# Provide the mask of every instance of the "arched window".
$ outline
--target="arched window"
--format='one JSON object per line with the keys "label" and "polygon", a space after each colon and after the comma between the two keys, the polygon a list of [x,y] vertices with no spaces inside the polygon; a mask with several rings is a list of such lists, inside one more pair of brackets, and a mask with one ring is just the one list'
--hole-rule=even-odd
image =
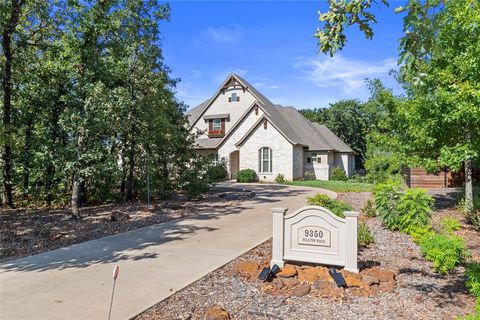
{"label": "arched window", "polygon": [[259,149],[258,154],[259,173],[271,173],[272,171],[272,149],[268,147],[261,147],[263,148]]}

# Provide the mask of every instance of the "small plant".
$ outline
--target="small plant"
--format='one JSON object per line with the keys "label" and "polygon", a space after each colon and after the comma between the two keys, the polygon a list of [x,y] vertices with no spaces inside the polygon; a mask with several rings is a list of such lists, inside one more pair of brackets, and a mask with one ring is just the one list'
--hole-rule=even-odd
{"label": "small plant", "polygon": [[364,222],[360,222],[358,226],[358,246],[359,248],[366,247],[371,244],[374,243],[374,238],[369,228]]}
{"label": "small plant", "polygon": [[377,214],[382,222],[388,229],[393,230],[398,230],[400,226],[400,215],[397,209],[397,203],[401,195],[400,191],[400,187],[394,180],[389,180],[384,183],[376,185],[374,190],[374,194],[376,210]]}
{"label": "small plant", "polygon": [[463,262],[466,255],[465,243],[462,238],[455,236],[450,236],[439,234],[429,235],[427,234],[420,239],[420,248],[425,258],[434,263],[434,270],[443,274],[446,274],[453,269],[459,264]]}
{"label": "small plant", "polygon": [[368,200],[366,204],[362,210],[362,212],[366,214],[369,217],[374,217],[377,215],[375,206],[373,201],[372,200]]}
{"label": "small plant", "polygon": [[448,235],[454,235],[454,232],[461,229],[461,223],[456,219],[452,217],[446,217],[441,220],[442,232]]}
{"label": "small plant", "polygon": [[404,232],[410,233],[411,228],[422,227],[430,224],[432,208],[434,201],[432,197],[428,195],[426,190],[418,188],[414,188],[410,189],[407,189],[405,193],[400,196],[396,209],[397,210],[399,219],[398,224],[399,229]]}
{"label": "small plant", "polygon": [[425,236],[432,236],[436,235],[431,225],[427,225],[419,227],[421,226],[414,227],[409,230],[409,235],[413,238],[414,242],[418,244],[420,240],[421,239]]}
{"label": "small plant", "polygon": [[467,264],[466,271],[466,276],[467,278],[466,285],[469,290],[469,292],[477,297],[480,297],[480,263],[478,262],[472,262]]}
{"label": "small plant", "polygon": [[217,183],[226,180],[228,177],[228,172],[226,167],[225,164],[221,163],[222,164],[211,165],[208,167],[207,172],[207,176],[209,180],[210,183]]}
{"label": "small plant", "polygon": [[283,174],[278,174],[275,179],[275,182],[281,184],[285,183],[286,181],[286,180]]}
{"label": "small plant", "polygon": [[326,195],[322,194],[318,194],[313,197],[311,197],[307,198],[308,202],[307,200],[308,205],[315,205],[324,207],[328,209],[334,213],[336,215],[342,218],[344,218],[345,217],[343,213],[345,211],[351,211],[352,209],[353,208],[349,205],[343,202],[336,200],[331,199],[331,198]]}
{"label": "small plant", "polygon": [[244,169],[237,172],[237,182],[244,183],[250,183],[255,181],[256,179],[256,173],[254,170],[250,169]]}
{"label": "small plant", "polygon": [[186,193],[187,198],[195,200],[201,198],[203,193],[207,192],[209,189],[209,180],[207,174],[207,167],[208,169],[207,160],[201,157],[192,160],[189,166],[182,173],[180,178],[181,182],[180,185],[181,189]]}
{"label": "small plant", "polygon": [[332,180],[341,181],[347,181],[348,179],[345,170],[338,166],[336,166],[332,171],[330,179]]}

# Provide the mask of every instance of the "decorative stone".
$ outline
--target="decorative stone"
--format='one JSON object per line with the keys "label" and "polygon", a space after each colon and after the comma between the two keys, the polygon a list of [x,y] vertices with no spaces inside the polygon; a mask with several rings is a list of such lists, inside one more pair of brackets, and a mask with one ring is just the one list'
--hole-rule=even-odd
{"label": "decorative stone", "polygon": [[294,295],[298,297],[301,297],[308,294],[310,291],[310,285],[305,283],[304,284],[300,284],[294,288],[293,292],[293,296]]}
{"label": "decorative stone", "polygon": [[367,297],[371,295],[371,292],[370,287],[354,287],[350,289],[349,288],[349,292],[354,296],[361,297]]}
{"label": "decorative stone", "polygon": [[379,291],[386,292],[390,292],[394,291],[395,287],[395,285],[393,281],[389,281],[385,282],[381,282],[379,285]]}
{"label": "decorative stone", "polygon": [[372,295],[375,295],[379,293],[379,291],[380,293],[379,286],[378,284],[374,284],[370,286],[370,290]]}
{"label": "decorative stone", "polygon": [[362,280],[365,284],[370,286],[375,284],[379,284],[380,282],[378,277],[366,274],[362,275]]}
{"label": "decorative stone", "polygon": [[234,270],[238,273],[244,276],[246,276],[250,278],[253,278],[257,276],[259,271],[259,266],[257,263],[248,261],[243,261],[238,263],[234,266]]}
{"label": "decorative stone", "polygon": [[344,277],[348,287],[363,287],[367,285],[363,282],[362,281],[362,277],[360,274],[347,271],[343,269],[340,272],[343,276]]}
{"label": "decorative stone", "polygon": [[287,264],[286,264],[280,272],[276,274],[277,277],[282,278],[289,278],[295,276],[297,273],[297,271],[293,265]]}
{"label": "decorative stone", "polygon": [[278,278],[274,278],[272,282],[272,284],[277,290],[281,290],[284,285],[283,281],[282,280]]}
{"label": "decorative stone", "polygon": [[366,269],[362,271],[362,275],[367,275],[375,277],[379,278],[379,282],[385,282],[390,281],[395,282],[395,274],[393,271],[379,268],[372,268],[370,269]]}
{"label": "decorative stone", "polygon": [[214,306],[207,309],[205,315],[205,319],[210,320],[226,320],[230,319],[230,316],[228,312],[221,307],[219,306]]}
{"label": "decorative stone", "polygon": [[301,282],[313,283],[317,280],[323,280],[330,281],[332,282],[333,280],[329,274],[327,268],[319,266],[320,267],[307,267],[300,269],[297,270],[298,274],[298,280]]}
{"label": "decorative stone", "polygon": [[299,284],[299,281],[297,279],[293,278],[282,278],[281,280],[284,285],[288,288],[292,288]]}
{"label": "decorative stone", "polygon": [[315,280],[312,286],[313,291],[314,290],[324,290],[328,288],[330,284],[330,282],[326,280]]}

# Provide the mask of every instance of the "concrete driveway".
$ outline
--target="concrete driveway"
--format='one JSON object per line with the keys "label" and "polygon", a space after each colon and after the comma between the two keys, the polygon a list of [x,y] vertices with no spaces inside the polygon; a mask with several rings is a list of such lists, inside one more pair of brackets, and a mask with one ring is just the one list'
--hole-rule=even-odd
{"label": "concrete driveway", "polygon": [[324,193],[336,198],[336,193],[327,190],[279,185],[255,184],[245,185],[227,183],[224,185],[250,189],[256,192],[256,196],[236,207],[226,207],[215,212],[202,214],[186,219],[180,219],[78,244],[25,258],[9,261],[0,265],[0,319],[107,319],[112,287],[112,272],[115,265],[120,265],[120,275],[117,282],[111,319],[127,319],[132,317],[270,238],[272,231],[271,207],[287,207],[290,212],[306,204],[306,197],[318,193]]}

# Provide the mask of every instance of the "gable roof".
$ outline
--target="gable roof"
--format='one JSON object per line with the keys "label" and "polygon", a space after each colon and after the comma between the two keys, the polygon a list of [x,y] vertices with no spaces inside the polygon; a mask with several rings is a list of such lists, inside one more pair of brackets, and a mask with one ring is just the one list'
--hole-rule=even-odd
{"label": "gable roof", "polygon": [[[219,94],[225,84],[234,79],[243,85],[258,101],[251,106],[233,126],[230,131],[236,130],[236,126],[242,122],[244,117],[248,114],[252,107],[256,104],[264,111],[265,115],[261,119],[266,118],[290,143],[295,144],[303,145],[307,147],[311,150],[325,151],[352,152],[354,151],[325,126],[308,120],[292,106],[286,107],[274,104],[247,81],[233,72],[222,84],[216,94],[196,107],[187,112],[190,124],[192,127],[207,109],[211,103]],[[229,134],[224,137],[214,141],[203,141],[209,139],[198,139],[197,143],[200,147],[207,148],[215,148],[219,146],[223,140],[228,138]],[[259,119],[255,124],[238,142],[239,146],[246,139],[261,122]]]}

